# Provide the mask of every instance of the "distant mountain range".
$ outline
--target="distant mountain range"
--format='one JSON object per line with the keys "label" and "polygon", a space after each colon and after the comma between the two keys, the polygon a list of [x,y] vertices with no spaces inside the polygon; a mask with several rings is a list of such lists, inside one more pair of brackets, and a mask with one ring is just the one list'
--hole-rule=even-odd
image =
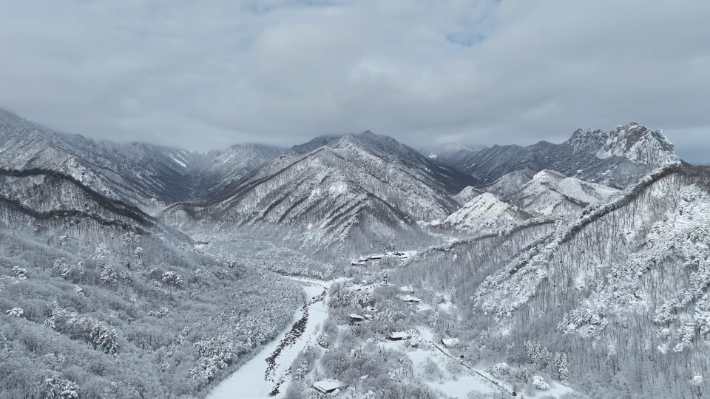
{"label": "distant mountain range", "polygon": [[576,131],[569,140],[559,145],[543,142],[527,147],[511,146],[478,147],[454,144],[425,147],[417,151],[389,137],[368,132],[341,136],[322,136],[288,149],[252,144],[236,145],[222,151],[196,152],[140,143],[119,143],[91,140],[78,135],[60,133],[0,110],[0,168],[9,171],[37,170],[55,172],[111,200],[126,203],[172,223],[184,223],[208,220],[234,223],[238,226],[276,225],[305,230],[306,240],[315,245],[329,245],[358,235],[373,245],[380,245],[403,231],[418,237],[421,224],[454,217],[459,221],[451,225],[467,225],[455,212],[480,208],[467,203],[487,191],[485,210],[494,198],[529,216],[565,214],[605,200],[616,191],[636,182],[658,166],[678,161],[672,146],[661,134],[632,122],[610,131]]}
{"label": "distant mountain range", "polygon": [[453,350],[482,361],[512,359],[511,364],[495,366],[525,383],[536,374],[603,397],[701,397],[710,387],[699,374],[710,367],[710,169],[681,163],[664,135],[632,122],[608,131],[577,130],[565,143],[481,148],[455,145],[429,147],[417,150],[373,132],[321,137],[287,149],[260,145],[236,145],[222,151],[196,152],[140,143],[113,143],[57,132],[0,110],[0,372],[0,397],[52,397],[73,387],[97,397],[106,395],[105,387],[125,389],[111,397],[201,397],[209,387],[290,324],[298,301],[303,299],[302,289],[273,273],[326,280],[347,276],[371,282],[388,272],[392,280],[424,293],[417,311],[391,299],[396,291],[377,282],[374,292],[332,285],[348,295],[336,318],[377,305],[377,321],[357,328],[380,328],[395,319],[425,323],[442,336],[458,336],[462,344]]}

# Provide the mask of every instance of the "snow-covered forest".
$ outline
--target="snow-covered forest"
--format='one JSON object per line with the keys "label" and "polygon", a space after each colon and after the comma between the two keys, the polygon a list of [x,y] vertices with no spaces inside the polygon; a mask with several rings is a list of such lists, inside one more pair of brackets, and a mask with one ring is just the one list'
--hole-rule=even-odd
{"label": "snow-covered forest", "polygon": [[[203,394],[209,386],[237,368],[289,323],[293,312],[305,300],[298,286],[267,271],[224,262],[217,258],[179,248],[189,242],[179,233],[140,224],[150,219],[136,209],[135,215],[124,216],[117,212],[124,208],[73,182],[55,175],[35,174],[4,185],[0,202],[0,362],[0,397],[15,398],[85,398],[192,397]],[[75,206],[71,199],[80,201],[82,211],[51,211],[52,206],[66,209]],[[37,206],[30,201],[39,198],[43,199]]]}
{"label": "snow-covered forest", "polygon": [[[577,131],[565,144],[461,149],[466,153],[429,158],[392,139],[371,133],[320,138],[288,150],[248,145],[204,154],[147,145],[128,146],[64,135],[3,112],[0,123],[0,398],[247,398],[252,397],[369,399],[488,398],[702,398],[708,396],[710,321],[710,169],[679,162],[670,143],[659,133],[633,123],[608,131]],[[525,155],[537,162],[515,165]]]}

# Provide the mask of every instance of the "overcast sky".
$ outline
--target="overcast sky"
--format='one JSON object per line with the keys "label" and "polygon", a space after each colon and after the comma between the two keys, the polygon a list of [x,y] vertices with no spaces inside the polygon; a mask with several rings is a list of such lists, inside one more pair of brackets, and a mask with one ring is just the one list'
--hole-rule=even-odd
{"label": "overcast sky", "polygon": [[710,164],[710,2],[706,0],[358,0],[242,0],[5,0],[0,3],[0,107],[56,129],[95,138],[144,141],[198,150],[222,148],[234,143],[255,142],[285,146],[303,142],[317,135],[369,131],[394,137],[412,146],[454,141],[484,144],[528,144],[541,140],[562,142],[577,128],[609,129],[632,120],[665,132],[685,160]]}

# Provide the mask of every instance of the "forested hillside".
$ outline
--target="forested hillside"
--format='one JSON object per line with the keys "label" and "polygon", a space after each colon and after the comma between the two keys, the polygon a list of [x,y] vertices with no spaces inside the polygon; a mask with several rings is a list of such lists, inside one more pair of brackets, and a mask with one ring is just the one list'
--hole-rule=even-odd
{"label": "forested hillside", "polygon": [[294,229],[301,234],[303,245],[319,248],[333,246],[345,249],[344,254],[381,249],[398,241],[403,244],[422,243],[427,237],[416,222],[444,218],[460,206],[451,196],[475,181],[468,176],[435,164],[413,150],[391,139],[367,132],[360,135],[349,135],[330,141],[305,155],[282,156],[261,167],[249,176],[208,199],[204,204],[177,204],[165,211],[161,217],[177,225],[187,225],[196,220],[266,228]]}
{"label": "forested hillside", "polygon": [[391,138],[370,133],[320,137],[288,149],[259,145],[235,145],[223,151],[195,152],[138,143],[101,142],[58,132],[0,111],[0,398],[225,398],[245,398],[246,392],[287,399],[443,399],[551,398],[707,398],[710,363],[710,169],[680,163],[666,137],[633,122],[608,131],[579,130],[562,144],[541,143],[528,147],[427,146],[424,155]]}
{"label": "forested hillside", "polygon": [[[710,203],[710,169],[676,164],[655,172],[611,202],[589,208],[580,217],[554,224],[535,224],[494,235],[465,240],[423,253],[397,275],[402,282],[433,291],[454,290],[457,306],[463,318],[453,331],[468,342],[462,353],[481,361],[507,364],[558,379],[566,379],[593,397],[606,398],[676,398],[700,397],[708,388],[702,376],[710,367],[708,362],[707,289],[710,284],[707,261],[710,257],[710,235],[706,234]],[[560,373],[561,359],[565,359],[565,376]]]}
{"label": "forested hillside", "polygon": [[291,319],[293,311],[303,299],[300,289],[270,273],[226,263],[182,248],[192,247],[189,239],[181,233],[171,230],[137,209],[103,196],[70,177],[43,171],[11,172],[3,171],[0,175],[0,373],[0,398],[25,398],[133,398],[190,397],[203,393],[209,382],[220,379],[281,330]]}

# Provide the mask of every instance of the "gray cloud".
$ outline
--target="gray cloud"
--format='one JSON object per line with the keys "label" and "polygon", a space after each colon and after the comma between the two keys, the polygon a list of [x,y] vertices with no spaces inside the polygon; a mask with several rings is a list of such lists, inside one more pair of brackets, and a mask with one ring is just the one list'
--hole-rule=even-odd
{"label": "gray cloud", "polygon": [[710,162],[710,44],[709,3],[699,0],[668,1],[612,0],[445,0],[414,2],[403,0],[320,1],[252,0],[245,1],[209,0],[198,2],[183,0],[37,0],[2,2],[0,12],[0,106],[60,130],[115,140],[139,140],[194,149],[220,148],[240,141],[288,145],[298,143],[320,134],[357,132],[369,129],[413,145],[454,140],[484,144],[531,143],[542,139],[560,143],[578,127],[608,129],[632,119],[665,131],[683,157],[693,162]]}

